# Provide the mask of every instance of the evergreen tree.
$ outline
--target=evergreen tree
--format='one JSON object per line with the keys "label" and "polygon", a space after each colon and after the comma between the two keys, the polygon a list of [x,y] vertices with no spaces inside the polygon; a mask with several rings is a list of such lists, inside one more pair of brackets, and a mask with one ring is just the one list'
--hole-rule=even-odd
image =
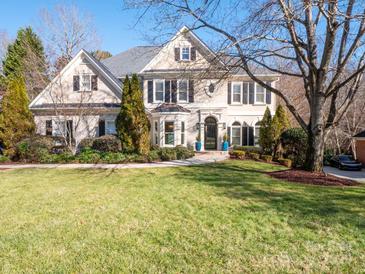
{"label": "evergreen tree", "polygon": [[18,31],[16,40],[9,45],[3,61],[3,73],[6,78],[13,77],[23,77],[26,84],[29,96],[33,98],[42,90],[47,83],[46,71],[47,69],[43,45],[40,39],[30,26]]}
{"label": "evergreen tree", "polygon": [[34,133],[35,127],[33,117],[28,107],[29,103],[24,80],[20,77],[16,78],[12,78],[7,80],[7,88],[1,104],[2,111],[0,114],[0,140],[5,146],[5,153],[11,157],[15,152],[15,147],[18,142]]}
{"label": "evergreen tree", "polygon": [[123,150],[129,152],[134,150],[132,136],[130,135],[133,125],[132,117],[133,117],[132,111],[131,98],[131,86],[130,81],[127,75],[123,83],[123,90],[121,102],[121,108],[116,120],[116,127],[118,136],[121,141]]}
{"label": "evergreen tree", "polygon": [[136,74],[133,74],[131,82],[131,99],[133,103],[133,126],[132,137],[136,151],[137,152],[144,155],[148,153],[150,149],[150,135],[149,130],[150,126],[148,118],[145,112],[145,109],[143,101],[143,93],[140,87],[140,83],[138,78]]}
{"label": "evergreen tree", "polygon": [[272,130],[274,145],[274,154],[277,158],[281,157],[282,152],[282,148],[281,144],[280,139],[281,134],[290,127],[290,123],[286,112],[283,106],[279,105],[278,106],[272,121]]}
{"label": "evergreen tree", "polygon": [[268,107],[267,107],[264,114],[263,118],[261,121],[260,126],[259,143],[262,149],[265,154],[271,154],[273,149],[274,139],[273,141],[272,122],[272,118],[271,113]]}

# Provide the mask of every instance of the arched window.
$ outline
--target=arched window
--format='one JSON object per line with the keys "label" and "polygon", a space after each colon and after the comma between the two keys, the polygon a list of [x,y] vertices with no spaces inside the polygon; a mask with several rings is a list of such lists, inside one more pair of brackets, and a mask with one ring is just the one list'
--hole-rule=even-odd
{"label": "arched window", "polygon": [[254,145],[258,146],[259,144],[260,127],[261,122],[262,121],[258,121],[255,125],[254,136]]}
{"label": "arched window", "polygon": [[239,122],[235,122],[232,124],[231,135],[231,144],[234,145],[241,145],[241,124]]}

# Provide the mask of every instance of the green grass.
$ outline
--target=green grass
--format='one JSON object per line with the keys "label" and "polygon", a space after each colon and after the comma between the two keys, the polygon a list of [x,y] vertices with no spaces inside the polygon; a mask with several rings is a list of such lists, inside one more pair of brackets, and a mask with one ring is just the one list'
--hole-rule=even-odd
{"label": "green grass", "polygon": [[258,171],[279,170],[280,166],[244,161],[228,161],[220,164],[201,166],[172,168],[121,170],[87,170],[35,169],[0,171],[0,273],[47,273],[154,272],[182,273],[252,272],[261,273],[290,272],[337,273],[362,272],[365,268],[365,190],[364,186],[345,188],[312,186],[281,182],[270,178]]}

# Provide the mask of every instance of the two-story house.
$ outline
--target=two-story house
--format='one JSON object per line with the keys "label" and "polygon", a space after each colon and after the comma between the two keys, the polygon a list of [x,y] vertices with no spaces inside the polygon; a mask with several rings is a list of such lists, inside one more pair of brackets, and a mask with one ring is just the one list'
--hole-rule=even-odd
{"label": "two-story house", "polygon": [[[30,108],[34,114],[38,133],[46,135],[60,135],[68,128],[72,137],[79,140],[86,137],[92,137],[115,133],[115,119],[119,110],[122,80],[128,75],[135,73],[139,76],[142,83],[144,102],[151,124],[151,143],[161,146],[193,145],[199,135],[205,150],[220,150],[224,135],[228,134],[230,145],[257,145],[260,122],[267,106],[274,112],[276,108],[276,97],[254,82],[241,69],[231,70],[226,67],[234,61],[234,57],[217,55],[192,32],[187,27],[183,27],[164,47],[147,46],[136,47],[99,62],[83,49],[74,58],[31,104]],[[278,81],[279,75],[263,71],[256,75],[273,86]]]}

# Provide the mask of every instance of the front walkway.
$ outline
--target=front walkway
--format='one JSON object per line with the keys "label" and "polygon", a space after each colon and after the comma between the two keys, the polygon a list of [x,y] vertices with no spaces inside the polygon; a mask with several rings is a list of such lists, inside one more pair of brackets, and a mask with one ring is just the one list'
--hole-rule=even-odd
{"label": "front walkway", "polygon": [[218,152],[204,152],[198,153],[192,158],[184,160],[178,160],[162,162],[144,163],[138,163],[116,164],[8,164],[0,165],[0,169],[12,169],[35,168],[71,168],[86,169],[90,168],[107,169],[115,169],[138,168],[148,168],[171,167],[186,166],[213,163],[218,161],[222,161],[229,158],[228,152]]}
{"label": "front walkway", "polygon": [[365,170],[363,169],[360,171],[351,171],[341,170],[333,167],[327,166],[326,165],[323,169],[324,172],[338,177],[343,178],[349,179],[365,183]]}

